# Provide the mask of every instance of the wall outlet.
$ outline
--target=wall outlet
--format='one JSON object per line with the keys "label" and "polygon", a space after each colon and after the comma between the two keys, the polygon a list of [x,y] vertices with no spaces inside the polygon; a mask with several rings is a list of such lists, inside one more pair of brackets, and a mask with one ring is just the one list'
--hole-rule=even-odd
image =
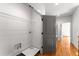
{"label": "wall outlet", "polygon": [[15,48],[15,49],[19,50],[17,49],[21,49],[21,45],[23,44],[19,43],[14,46]]}

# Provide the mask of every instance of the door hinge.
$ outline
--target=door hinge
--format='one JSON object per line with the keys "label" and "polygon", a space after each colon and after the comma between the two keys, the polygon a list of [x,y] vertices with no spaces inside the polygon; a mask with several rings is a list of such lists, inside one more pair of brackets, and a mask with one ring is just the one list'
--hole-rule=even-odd
{"label": "door hinge", "polygon": [[42,20],[43,22],[43,17]]}
{"label": "door hinge", "polygon": [[43,35],[43,31],[41,34]]}

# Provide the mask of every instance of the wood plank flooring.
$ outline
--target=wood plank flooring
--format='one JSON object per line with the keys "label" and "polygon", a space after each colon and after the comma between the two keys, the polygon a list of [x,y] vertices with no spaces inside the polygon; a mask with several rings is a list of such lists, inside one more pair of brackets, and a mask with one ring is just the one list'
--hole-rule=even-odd
{"label": "wood plank flooring", "polygon": [[74,46],[73,44],[70,44],[69,37],[65,36],[63,38],[58,40],[56,43],[56,52],[51,54],[49,53],[43,54],[39,54],[39,56],[78,56],[78,51]]}

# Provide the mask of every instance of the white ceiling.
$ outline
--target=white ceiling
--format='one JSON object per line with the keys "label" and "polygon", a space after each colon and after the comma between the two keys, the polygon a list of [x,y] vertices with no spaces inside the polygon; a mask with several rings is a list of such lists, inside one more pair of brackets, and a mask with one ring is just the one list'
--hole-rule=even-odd
{"label": "white ceiling", "polygon": [[54,15],[58,16],[63,15],[69,15],[73,14],[74,10],[75,12],[75,7],[79,5],[78,4],[66,3],[60,3],[57,5],[54,3],[48,3],[44,4],[45,6],[45,14],[48,15]]}
{"label": "white ceiling", "polygon": [[57,5],[54,3],[32,3],[31,5],[39,12],[43,15],[54,15],[58,16],[62,15],[65,16],[72,15],[76,8],[79,4],[75,3],[60,3]]}

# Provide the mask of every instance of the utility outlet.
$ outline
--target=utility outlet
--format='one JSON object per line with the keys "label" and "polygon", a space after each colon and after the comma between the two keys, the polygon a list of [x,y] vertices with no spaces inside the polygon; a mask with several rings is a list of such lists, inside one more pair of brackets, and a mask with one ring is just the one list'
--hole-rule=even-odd
{"label": "utility outlet", "polygon": [[15,49],[18,49],[16,50],[21,49],[21,45],[23,44],[19,43],[15,45]]}

